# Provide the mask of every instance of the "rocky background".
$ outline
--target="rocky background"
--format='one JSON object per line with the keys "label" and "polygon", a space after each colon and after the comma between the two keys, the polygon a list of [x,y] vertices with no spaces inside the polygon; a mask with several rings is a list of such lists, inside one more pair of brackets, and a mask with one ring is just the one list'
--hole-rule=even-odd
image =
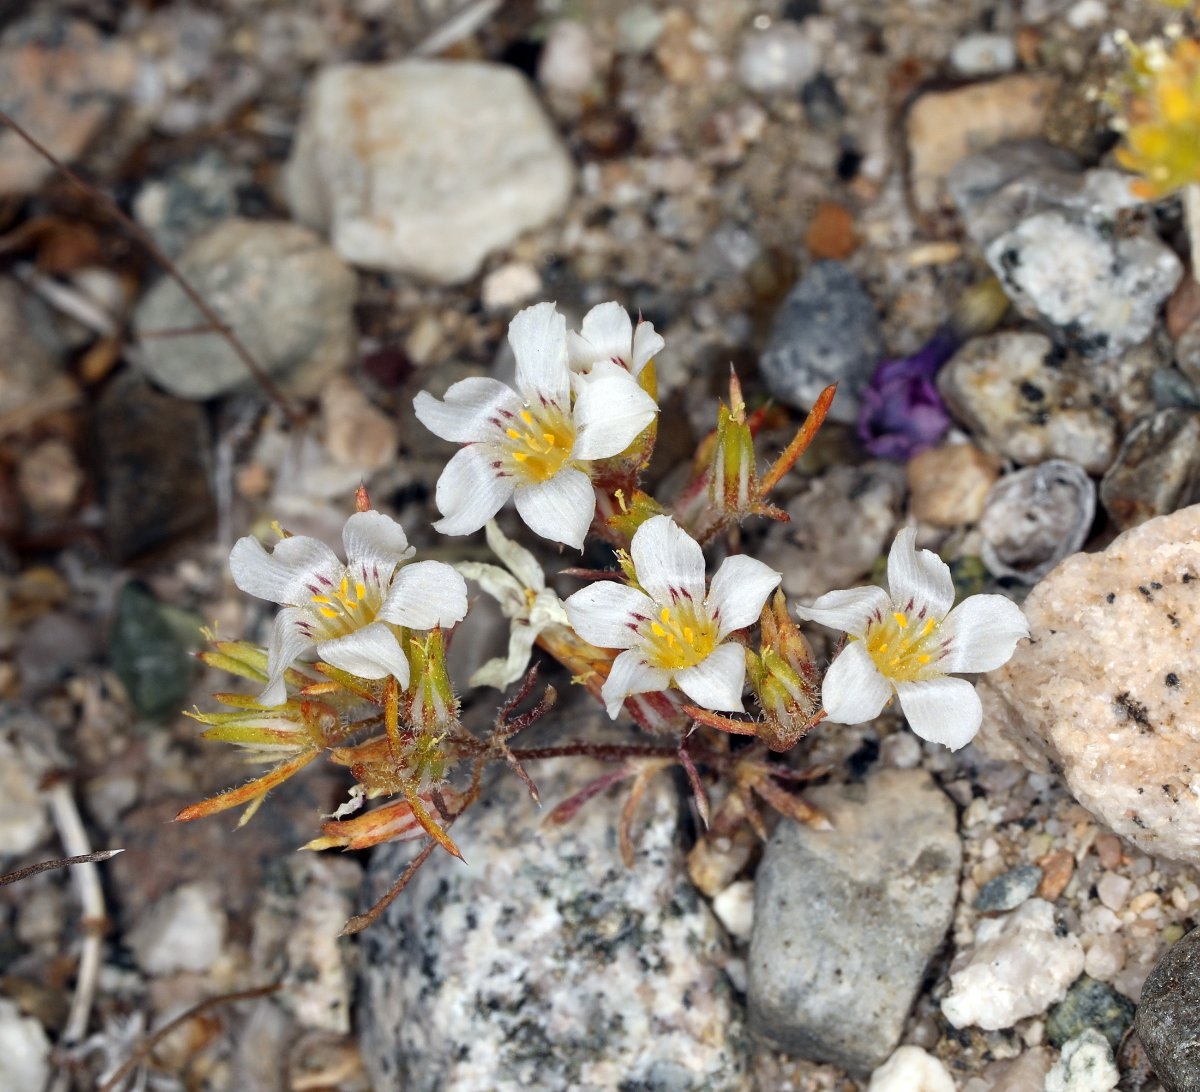
{"label": "rocky background", "polygon": [[[95,187],[85,192],[0,128],[0,847],[4,871],[86,848],[124,848],[110,863],[0,887],[0,1087],[292,1090],[583,1088],[1023,1092],[1199,1088],[1186,1032],[1199,995],[1200,664],[1194,647],[1200,580],[1200,304],[1178,199],[1138,203],[1110,158],[1116,138],[1098,94],[1122,63],[1114,31],[1144,39],[1181,15],[1147,0],[473,0],[378,0],[12,1],[0,4],[0,106]],[[988,714],[979,741],[955,754],[920,743],[893,714],[857,728],[819,728],[788,760],[824,772],[804,796],[834,824],[831,832],[780,823],[769,838],[703,842],[677,784],[656,781],[637,810],[638,867],[625,871],[615,847],[619,793],[594,799],[569,827],[549,829],[511,777],[454,829],[471,866],[435,857],[381,923],[354,942],[337,931],[404,867],[405,847],[359,856],[294,854],[346,791],[338,776],[315,769],[281,789],[242,831],[227,816],[183,826],[168,822],[182,806],[245,778],[245,768],[178,713],[229,682],[197,669],[200,630],[261,637],[270,608],[234,593],[224,565],[233,540],[272,521],[335,541],[360,479],[431,557],[431,487],[450,450],[414,423],[412,396],[512,366],[502,335],[515,309],[553,298],[572,320],[607,298],[645,314],[668,339],[658,364],[664,414],[652,477],[667,490],[711,423],[732,361],[752,402],[776,399],[778,446],[828,380],[841,383],[830,424],[780,491],[792,523],[748,529],[745,546],[780,570],[793,599],[867,581],[906,520],[950,562],[964,593],[988,588],[1024,602],[1034,639],[980,687]],[[928,347],[969,288],[994,273],[1013,304],[1005,319],[958,347],[936,378],[953,430],[933,448],[871,457],[853,427],[876,365]],[[259,382],[170,277],[174,261],[263,366]],[[462,679],[503,637],[483,605],[458,636]],[[547,801],[561,800],[598,771],[576,764],[534,770]],[[276,993],[201,1009],[152,1044],[144,1037],[200,1001],[275,982]],[[572,698],[559,716],[572,734],[603,729],[599,712]],[[102,194],[153,236],[157,256],[115,219]],[[499,698],[469,695],[466,716],[485,723]]]}

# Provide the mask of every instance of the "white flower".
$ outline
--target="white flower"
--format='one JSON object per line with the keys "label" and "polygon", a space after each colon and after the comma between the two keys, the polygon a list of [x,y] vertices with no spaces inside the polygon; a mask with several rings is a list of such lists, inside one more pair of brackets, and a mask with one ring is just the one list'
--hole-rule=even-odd
{"label": "white flower", "polygon": [[413,403],[417,418],[438,437],[466,445],[449,462],[436,485],[436,502],[444,517],[433,526],[446,535],[467,534],[481,528],[511,496],[522,519],[538,535],[580,549],[595,511],[595,498],[587,463],[620,454],[658,413],[656,403],[621,365],[599,361],[587,378],[573,376],[568,363],[565,321],[550,302],[523,309],[510,323],[509,340],[516,357],[516,391],[493,378],[472,377],[451,385],[442,402],[421,391]]}
{"label": "white flower", "polygon": [[973,738],[982,721],[981,703],[971,682],[948,676],[958,672],[986,672],[1010,660],[1018,640],[1029,635],[1021,608],[1001,595],[971,595],[952,611],[954,589],[949,567],[932,551],[915,549],[916,529],[908,528],[898,534],[888,557],[888,591],[876,586],[830,592],[818,598],[810,608],[797,608],[798,617],[847,632],[852,638],[830,666],[823,681],[822,696],[827,718],[831,723],[858,724],[877,717],[894,692],[911,727],[919,736],[957,750]]}
{"label": "white flower", "polygon": [[601,580],[569,597],[564,604],[571,624],[579,636],[598,647],[625,649],[616,657],[601,692],[609,715],[615,718],[627,696],[678,687],[697,705],[712,710],[741,711],[745,672],[745,647],[725,638],[757,620],[765,601],[782,577],[763,563],[742,554],[725,559],[706,592],[704,556],[699,545],[666,515],[646,519],[633,536],[629,550],[639,588]]}
{"label": "white flower", "polygon": [[462,562],[456,566],[459,572],[480,584],[484,591],[497,600],[505,616],[512,621],[510,640],[506,657],[492,659],[477,670],[468,681],[474,686],[490,685],[502,691],[525,674],[535,640],[543,630],[554,625],[568,625],[568,619],[562,603],[552,589],[546,587],[544,573],[532,554],[503,535],[494,521],[488,521],[485,534],[490,547],[508,569],[484,563]]}
{"label": "white flower", "polygon": [[665,345],[664,339],[656,332],[652,323],[640,319],[635,327],[625,309],[617,302],[608,302],[592,308],[584,318],[579,333],[572,331],[568,334],[568,348],[571,367],[578,372],[588,372],[597,361],[610,361],[621,366],[635,377],[639,376],[647,364]]}
{"label": "white flower", "polygon": [[282,539],[270,553],[253,537],[240,538],[231,552],[230,567],[236,585],[247,594],[285,605],[276,618],[268,650],[268,684],[260,699],[264,705],[278,705],[285,700],[284,674],[293,661],[315,645],[318,656],[330,665],[366,680],[394,676],[406,688],[411,670],[392,626],[422,630],[451,626],[465,617],[467,602],[465,579],[446,563],[428,561],[402,566],[414,553],[400,525],[382,513],[367,510],[349,516],[342,534],[347,560],[344,565],[324,542],[303,535]]}

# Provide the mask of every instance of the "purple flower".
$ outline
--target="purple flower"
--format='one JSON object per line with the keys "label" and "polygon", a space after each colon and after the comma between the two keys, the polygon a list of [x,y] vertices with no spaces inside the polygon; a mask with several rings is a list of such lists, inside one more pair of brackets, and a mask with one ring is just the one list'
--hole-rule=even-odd
{"label": "purple flower", "polygon": [[943,326],[921,350],[910,357],[881,361],[863,394],[857,425],[858,435],[868,452],[875,457],[905,460],[939,443],[950,426],[951,420],[934,382],[938,371],[962,342],[953,330]]}

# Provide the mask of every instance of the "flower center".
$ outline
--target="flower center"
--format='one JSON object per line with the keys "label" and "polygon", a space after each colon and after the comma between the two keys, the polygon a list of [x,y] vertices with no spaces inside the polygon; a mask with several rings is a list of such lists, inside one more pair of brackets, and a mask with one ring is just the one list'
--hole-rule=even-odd
{"label": "flower center", "polygon": [[714,622],[687,601],[674,607],[663,607],[657,620],[651,620],[643,628],[643,635],[646,639],[648,658],[653,665],[664,670],[675,671],[694,666],[705,659],[713,650],[716,644],[717,627]]}
{"label": "flower center", "polygon": [[929,677],[934,673],[931,666],[941,658],[942,653],[939,622],[933,618],[910,617],[906,612],[895,612],[889,617],[870,624],[865,638],[867,649],[879,671],[886,677],[896,682],[915,682]]}
{"label": "flower center", "polygon": [[311,601],[316,611],[324,620],[320,625],[327,638],[344,636],[373,622],[382,600],[380,589],[358,581],[352,584],[347,572],[336,587],[331,585],[319,593],[313,594]]}
{"label": "flower center", "polygon": [[554,405],[546,405],[539,414],[527,408],[511,420],[505,431],[509,442],[509,453],[521,477],[528,481],[538,483],[546,481],[559,472],[567,461],[575,441],[574,423]]}

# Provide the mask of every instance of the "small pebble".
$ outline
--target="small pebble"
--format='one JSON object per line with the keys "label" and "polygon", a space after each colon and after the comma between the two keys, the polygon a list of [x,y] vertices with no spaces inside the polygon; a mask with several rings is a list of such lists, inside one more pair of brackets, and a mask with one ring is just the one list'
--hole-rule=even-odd
{"label": "small pebble", "polygon": [[741,880],[731,884],[714,897],[712,907],[715,914],[730,935],[739,940],[747,940],[752,933],[754,916],[754,883],[750,880]]}
{"label": "small pebble", "polygon": [[1061,1058],[1046,1075],[1044,1092],[1110,1092],[1117,1087],[1120,1075],[1114,1062],[1111,1048],[1103,1036],[1092,1029],[1088,1029],[1064,1045]]}
{"label": "small pebble", "polygon": [[748,89],[763,95],[781,94],[794,95],[820,71],[821,51],[802,26],[788,20],[779,20],[763,30],[750,30],[743,39],[736,66],[739,81]]}
{"label": "small pebble", "polygon": [[395,418],[382,412],[371,403],[358,385],[349,377],[342,375],[333,378],[321,391],[320,406],[326,448],[334,459],[360,470],[364,476],[378,470],[394,460],[400,441],[399,426]]}
{"label": "small pebble", "polygon": [[1013,910],[1035,894],[1043,878],[1043,871],[1037,865],[1024,865],[999,875],[985,883],[973,903],[973,908],[983,913],[993,913]]}
{"label": "small pebble", "polygon": [[955,1083],[950,1073],[941,1061],[918,1046],[906,1045],[898,1048],[885,1063],[872,1073],[867,1092],[955,1092]]}
{"label": "small pebble", "polygon": [[596,51],[591,32],[587,26],[573,20],[560,20],[554,24],[546,38],[539,58],[537,74],[538,82],[549,92],[575,96],[582,95],[591,87],[597,76]]}
{"label": "small pebble", "polygon": [[183,971],[202,973],[208,971],[220,956],[226,935],[226,917],[222,906],[219,886],[209,883],[188,883],[169,892],[144,911],[128,934],[128,943],[140,967],[149,975],[161,976]]}
{"label": "small pebble", "polygon": [[960,74],[971,77],[994,75],[1013,70],[1016,64],[1016,51],[1013,39],[1009,35],[995,34],[974,34],[960,40],[950,54],[950,65]]}
{"label": "small pebble", "polygon": [[1092,937],[1085,958],[1085,974],[1096,980],[1107,981],[1111,979],[1123,969],[1126,959],[1126,944],[1120,933],[1111,933]]}
{"label": "small pebble", "polygon": [[23,1016],[15,1002],[0,998],[0,1087],[13,1090],[40,1090],[47,1086],[50,1072],[50,1043],[41,1025],[37,1020]]}
{"label": "small pebble", "polygon": [[58,438],[48,438],[40,443],[22,459],[18,467],[17,479],[18,489],[29,508],[35,515],[47,518],[62,516],[71,510],[85,481],[85,477],[70,445]]}
{"label": "small pebble", "polygon": [[1117,869],[1125,861],[1121,840],[1117,835],[1106,832],[1097,835],[1092,844],[1101,863],[1106,869],[1113,870]]}
{"label": "small pebble", "polygon": [[541,277],[534,266],[526,262],[508,262],[489,272],[483,279],[480,290],[481,299],[485,308],[492,312],[507,313],[537,296],[542,287]]}
{"label": "small pebble", "polygon": [[1185,408],[1167,408],[1142,419],[1127,434],[1114,462],[1102,479],[1099,491],[1101,503],[1119,529],[1124,530],[1151,519],[1189,506],[1200,500],[1200,412]]}
{"label": "small pebble", "polygon": [[987,493],[999,478],[999,465],[995,458],[984,453],[970,443],[952,443],[922,451],[907,463],[906,472],[911,496],[910,503],[912,513],[917,519],[942,527],[953,527],[977,522],[982,514]]}
{"label": "small pebble", "polygon": [[1125,1032],[1132,1023],[1136,1006],[1106,983],[1095,979],[1085,973],[1073,983],[1064,999],[1050,1010],[1046,1022],[1047,1037],[1054,1046],[1061,1047],[1090,1028],[1099,1032],[1106,1038],[1112,1049],[1116,1050]]}
{"label": "small pebble", "polygon": [[1068,850],[1058,850],[1039,858],[1036,862],[1043,872],[1042,879],[1037,890],[1037,896],[1051,903],[1062,894],[1074,873],[1075,865],[1074,855]]}
{"label": "small pebble", "polygon": [[805,233],[804,241],[806,246],[816,259],[845,259],[855,251],[859,242],[856,232],[853,214],[843,206],[834,202],[824,201],[819,204]]}
{"label": "small pebble", "polygon": [[1132,887],[1132,881],[1125,876],[1112,872],[1106,871],[1096,883],[1097,893],[1101,903],[1110,910],[1116,912],[1122,909]]}

